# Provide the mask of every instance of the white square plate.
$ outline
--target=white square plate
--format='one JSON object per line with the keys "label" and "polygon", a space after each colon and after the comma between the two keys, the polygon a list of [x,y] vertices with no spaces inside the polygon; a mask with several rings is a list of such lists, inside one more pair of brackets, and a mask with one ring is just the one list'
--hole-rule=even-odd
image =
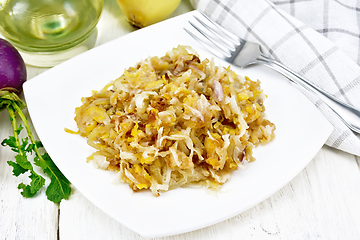
{"label": "white square plate", "polygon": [[[202,189],[181,188],[164,193],[159,197],[155,197],[149,192],[133,193],[126,184],[116,185],[112,184],[115,173],[94,168],[86,159],[94,150],[88,146],[85,139],[79,136],[66,133],[63,128],[77,129],[74,119],[74,109],[81,105],[81,97],[89,96],[93,90],[99,90],[108,83],[121,75],[125,69],[150,56],[161,56],[179,44],[192,46],[199,54],[201,59],[213,57],[195,41],[182,29],[194,13],[191,12],[134,32],[88,51],[61,64],[24,83],[24,94],[32,121],[40,139],[56,165],[80,192],[102,210],[121,223],[145,237],[162,237],[187,232],[208,226],[230,218],[256,205],[276,192],[298,174],[311,160],[323,145],[333,128],[311,102],[286,79],[272,70],[261,66],[256,66],[245,69],[232,67],[239,75],[248,76],[252,79],[259,79],[265,92],[268,96],[265,102],[267,118],[276,124],[276,137],[272,142],[255,150],[256,161],[247,165],[247,169],[234,172],[231,178],[216,195]],[[218,65],[229,66],[226,62],[215,60]]]}

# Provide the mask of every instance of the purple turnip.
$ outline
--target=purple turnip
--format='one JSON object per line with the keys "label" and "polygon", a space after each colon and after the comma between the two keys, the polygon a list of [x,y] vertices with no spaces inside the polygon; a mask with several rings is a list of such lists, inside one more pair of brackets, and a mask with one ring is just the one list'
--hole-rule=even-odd
{"label": "purple turnip", "polygon": [[24,61],[19,53],[10,43],[3,39],[0,39],[0,90],[8,90],[8,91],[20,93],[22,89],[22,85],[26,80],[27,75],[26,68]]}

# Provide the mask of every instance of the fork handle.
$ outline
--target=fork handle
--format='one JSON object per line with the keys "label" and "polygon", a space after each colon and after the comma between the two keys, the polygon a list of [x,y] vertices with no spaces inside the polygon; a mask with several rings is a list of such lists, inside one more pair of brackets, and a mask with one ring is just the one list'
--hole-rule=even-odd
{"label": "fork handle", "polygon": [[267,57],[262,54],[257,60],[258,62],[268,66],[279,72],[293,82],[318,95],[338,116],[351,130],[355,132],[360,134],[360,109],[354,107],[334,97],[334,96],[320,88],[297,73],[275,60]]}

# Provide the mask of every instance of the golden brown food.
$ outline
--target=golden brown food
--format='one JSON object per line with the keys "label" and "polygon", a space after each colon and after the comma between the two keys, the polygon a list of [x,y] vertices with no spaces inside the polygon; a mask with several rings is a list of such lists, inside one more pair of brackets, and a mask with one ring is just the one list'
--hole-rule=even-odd
{"label": "golden brown food", "polygon": [[207,59],[202,61],[189,47],[179,46],[161,57],[151,57],[126,70],[123,75],[89,97],[82,99],[83,104],[77,108],[75,120],[81,135],[87,138],[88,144],[98,150],[88,158],[101,168],[116,171],[118,180],[128,183],[132,190],[150,189],[156,197],[162,192],[183,186],[199,185],[217,189],[229,179],[231,173],[248,162],[253,161],[252,150],[255,146],[271,141],[274,136],[275,125],[264,118],[265,108],[263,102],[266,97],[260,88],[260,81],[255,81],[237,75],[229,68],[219,67]]}

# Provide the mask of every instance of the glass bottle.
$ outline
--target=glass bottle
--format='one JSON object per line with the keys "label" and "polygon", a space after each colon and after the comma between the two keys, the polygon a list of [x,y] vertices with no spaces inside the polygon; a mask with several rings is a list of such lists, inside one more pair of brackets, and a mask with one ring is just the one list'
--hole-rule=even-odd
{"label": "glass bottle", "polygon": [[27,64],[44,67],[53,66],[80,53],[85,51],[94,46],[96,40],[97,34],[96,26],[100,18],[103,7],[103,0],[0,0],[0,34],[18,49]]}

